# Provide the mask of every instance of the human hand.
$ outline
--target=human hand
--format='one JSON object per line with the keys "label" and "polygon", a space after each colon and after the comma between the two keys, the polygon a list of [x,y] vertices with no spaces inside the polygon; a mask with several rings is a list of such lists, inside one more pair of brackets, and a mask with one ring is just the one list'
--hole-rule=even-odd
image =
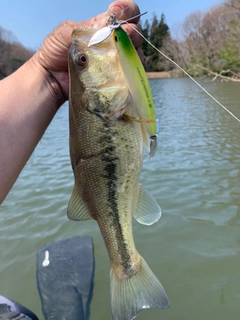
{"label": "human hand", "polygon": [[[71,45],[71,36],[73,28],[94,28],[98,29],[106,26],[106,23],[111,13],[115,13],[118,20],[124,20],[132,17],[140,13],[139,9],[136,3],[131,0],[119,0],[109,4],[108,11],[88,20],[78,23],[70,21],[63,22],[51,33],[45,39],[42,46],[33,57],[33,60],[37,67],[44,68],[51,78],[51,86],[61,102],[67,101],[69,95],[68,56],[68,51]],[[131,25],[136,28],[136,24],[140,18],[137,18],[129,24],[125,24],[122,26],[129,35],[136,48],[141,44],[141,36],[131,28]]]}

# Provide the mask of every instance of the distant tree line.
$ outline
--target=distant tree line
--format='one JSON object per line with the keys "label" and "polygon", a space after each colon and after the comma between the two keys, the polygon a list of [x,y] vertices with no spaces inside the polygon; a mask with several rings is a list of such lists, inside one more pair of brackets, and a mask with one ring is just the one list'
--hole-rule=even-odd
{"label": "distant tree line", "polygon": [[[144,36],[155,46],[166,54],[193,76],[200,76],[214,74],[229,76],[233,78],[240,79],[240,0],[225,0],[225,2],[215,6],[206,13],[198,12],[194,12],[188,16],[178,30],[178,35],[172,35],[165,21],[163,13],[158,21],[155,13],[153,16],[151,25],[148,20],[141,26]],[[177,68],[162,56],[148,44],[145,41],[141,47],[146,57],[145,62],[145,67],[147,71],[168,71]]]}
{"label": "distant tree line", "polygon": [[[164,13],[158,17],[154,12],[151,23],[147,20],[140,24],[144,37],[148,39],[155,47],[159,49],[183,68],[192,76],[198,76],[211,75],[223,77],[228,77],[239,82],[240,78],[240,0],[225,0],[225,2],[215,6],[207,12],[203,13],[199,11],[189,15],[178,29],[178,34],[172,34],[165,20]],[[13,72],[32,56],[34,52],[25,48],[17,41],[12,33],[0,27],[0,80]],[[142,49],[145,56],[144,64],[146,71],[171,71],[176,74],[182,75],[174,64],[165,58],[151,46],[147,42],[143,40]]]}
{"label": "distant tree line", "polygon": [[[170,33],[169,28],[165,21],[165,17],[163,13],[159,20],[154,12],[151,26],[148,20],[145,21],[144,25],[140,25],[143,36],[153,44],[156,48],[160,49],[163,47],[164,41],[170,37]],[[166,66],[162,65],[162,56],[150,45],[144,40],[141,47],[142,48],[145,58],[144,64],[146,71],[162,71],[166,70]]]}
{"label": "distant tree line", "polygon": [[2,79],[10,74],[16,70],[32,56],[34,52],[30,50],[27,49],[19,43],[11,32],[4,29],[4,28],[0,27],[0,79]]}

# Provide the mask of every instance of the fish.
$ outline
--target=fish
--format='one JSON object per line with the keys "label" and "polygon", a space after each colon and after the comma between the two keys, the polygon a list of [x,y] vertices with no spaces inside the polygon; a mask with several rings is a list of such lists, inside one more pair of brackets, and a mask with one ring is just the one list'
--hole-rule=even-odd
{"label": "fish", "polygon": [[138,116],[134,102],[129,90],[119,59],[115,44],[111,37],[93,46],[87,46],[96,29],[74,29],[72,33],[72,41],[68,57],[69,79],[69,133],[70,156],[75,182],[68,206],[67,213],[69,219],[76,221],[81,221],[93,219],[97,221],[100,230],[106,246],[110,260],[110,288],[112,320],[130,320],[136,317],[140,310],[146,308],[169,308],[169,302],[168,297],[162,285],[137,250],[134,242],[132,228],[132,216],[141,224],[150,225],[158,221],[161,215],[161,209],[156,201],[139,183],[139,178],[142,166],[143,156],[143,144],[142,123],[135,120]]}

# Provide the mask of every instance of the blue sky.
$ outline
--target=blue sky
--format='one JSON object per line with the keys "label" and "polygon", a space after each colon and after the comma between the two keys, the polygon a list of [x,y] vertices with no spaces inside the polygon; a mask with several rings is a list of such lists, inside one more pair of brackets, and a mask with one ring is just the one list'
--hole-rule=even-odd
{"label": "blue sky", "polygon": [[[86,0],[84,1],[76,0],[12,0],[0,0],[0,26],[8,30],[12,31],[20,43],[29,48],[36,50],[40,47],[42,42],[46,35],[50,32],[59,24],[65,20],[82,21],[98,14],[106,10],[108,6],[112,1],[102,0]],[[205,12],[213,6],[222,3],[222,0],[141,0],[136,1],[140,8],[141,12],[148,11],[148,14],[142,19],[151,21],[154,11],[158,17],[164,12],[167,24],[173,30],[182,22],[184,21],[185,17],[191,13],[199,10]]]}

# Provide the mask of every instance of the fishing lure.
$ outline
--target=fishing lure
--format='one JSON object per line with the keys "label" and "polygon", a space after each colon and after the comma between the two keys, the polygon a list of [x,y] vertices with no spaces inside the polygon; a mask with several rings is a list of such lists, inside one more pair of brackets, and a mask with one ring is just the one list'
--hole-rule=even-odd
{"label": "fishing lure", "polygon": [[107,22],[107,26],[97,31],[90,40],[88,45],[89,47],[97,44],[105,40],[110,36],[112,36],[114,42],[118,53],[120,64],[125,75],[129,90],[135,104],[137,112],[140,117],[135,120],[141,122],[150,139],[149,148],[149,154],[151,159],[155,155],[157,148],[157,124],[154,104],[150,87],[144,68],[135,48],[126,32],[121,27],[122,24],[135,18],[136,16],[124,21],[117,21],[116,17],[113,13]]}
{"label": "fishing lure", "polygon": [[122,24],[126,23],[136,18],[146,14],[148,12],[144,12],[144,13],[134,16],[126,20],[117,20],[115,14],[111,14],[108,20],[107,19],[106,27],[104,27],[98,30],[92,37],[89,42],[88,47],[92,47],[91,46],[99,43],[105,40],[112,34],[114,29],[116,29],[120,28]]}

